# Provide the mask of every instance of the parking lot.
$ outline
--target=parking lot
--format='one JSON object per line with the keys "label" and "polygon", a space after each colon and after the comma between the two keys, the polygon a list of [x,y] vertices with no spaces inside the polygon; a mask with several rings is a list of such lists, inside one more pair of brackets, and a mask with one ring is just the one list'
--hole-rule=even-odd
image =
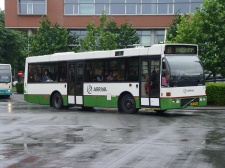
{"label": "parking lot", "polygon": [[225,167],[225,133],[224,112],[222,107],[217,109],[211,108],[210,110],[200,109],[171,110],[162,115],[157,115],[154,111],[142,110],[137,114],[131,115],[118,113],[116,109],[96,109],[92,111],[83,111],[79,108],[74,107],[67,110],[56,110],[46,106],[37,105],[24,102],[22,95],[15,94],[9,99],[0,98],[0,156],[1,167],[6,168],[37,168],[85,168],[89,167],[98,168],[131,168],[135,167],[139,168],[192,167],[200,167],[204,168],[213,167]]}

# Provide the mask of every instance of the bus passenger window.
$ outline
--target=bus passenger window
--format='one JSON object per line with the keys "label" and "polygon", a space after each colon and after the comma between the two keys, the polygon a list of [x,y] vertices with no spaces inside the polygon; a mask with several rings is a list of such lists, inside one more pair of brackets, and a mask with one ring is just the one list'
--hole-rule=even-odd
{"label": "bus passenger window", "polygon": [[49,71],[48,69],[45,69],[42,77],[42,81],[45,82],[49,81],[50,80]]}
{"label": "bus passenger window", "polygon": [[110,71],[110,72],[107,78],[107,81],[113,81],[114,79],[113,75],[113,71]]}
{"label": "bus passenger window", "polygon": [[162,79],[161,84],[163,86],[168,86],[168,84],[166,74],[166,70],[162,70],[162,77],[161,81]]}
{"label": "bus passenger window", "polygon": [[65,75],[62,75],[60,78],[60,82],[66,82],[66,78]]}
{"label": "bus passenger window", "polygon": [[33,75],[35,83],[36,82],[40,82],[41,80],[41,75],[39,69],[34,69],[34,75]]}
{"label": "bus passenger window", "polygon": [[130,74],[128,78],[129,81],[137,81],[138,80],[138,76],[136,72],[137,71],[132,70],[131,69]]}
{"label": "bus passenger window", "polygon": [[97,76],[97,81],[103,81],[104,79],[103,71],[101,70],[99,70],[99,74]]}
{"label": "bus passenger window", "polygon": [[87,72],[87,81],[90,82],[95,81],[95,77],[92,70],[91,70]]}
{"label": "bus passenger window", "polygon": [[64,69],[60,75],[60,77],[59,81],[62,82],[66,82],[66,73]]}

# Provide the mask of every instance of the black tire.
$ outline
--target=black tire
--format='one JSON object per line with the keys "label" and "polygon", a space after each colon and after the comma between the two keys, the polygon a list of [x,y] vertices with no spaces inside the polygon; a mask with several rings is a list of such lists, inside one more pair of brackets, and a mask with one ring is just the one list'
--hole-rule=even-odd
{"label": "black tire", "polygon": [[167,110],[155,110],[156,113],[160,115],[161,115]]}
{"label": "black tire", "polygon": [[119,112],[127,113],[128,114],[132,114],[137,113],[139,109],[136,108],[136,104],[134,99],[132,95],[131,94],[127,94],[123,96],[120,102],[120,106],[118,108]]}
{"label": "black tire", "polygon": [[53,96],[51,102],[52,100],[52,106],[56,109],[62,109],[63,107],[63,101],[62,97],[60,93],[55,93]]}
{"label": "black tire", "polygon": [[67,104],[67,106],[63,106],[63,109],[67,109],[65,110],[69,109],[69,107]]}
{"label": "black tire", "polygon": [[82,106],[82,110],[85,111],[94,111],[94,107],[88,107]]}

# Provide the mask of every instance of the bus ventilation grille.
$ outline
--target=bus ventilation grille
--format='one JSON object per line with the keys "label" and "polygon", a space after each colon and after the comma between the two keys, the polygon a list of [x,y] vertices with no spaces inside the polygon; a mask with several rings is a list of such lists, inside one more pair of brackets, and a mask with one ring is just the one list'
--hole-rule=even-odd
{"label": "bus ventilation grille", "polygon": [[195,102],[199,102],[199,98],[190,98],[188,99],[182,99],[181,102],[181,106],[190,106],[190,103]]}

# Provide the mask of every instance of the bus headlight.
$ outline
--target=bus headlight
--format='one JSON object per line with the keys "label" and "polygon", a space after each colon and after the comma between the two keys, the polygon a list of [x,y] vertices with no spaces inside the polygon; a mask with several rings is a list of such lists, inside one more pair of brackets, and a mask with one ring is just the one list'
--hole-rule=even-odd
{"label": "bus headlight", "polygon": [[179,99],[175,99],[171,101],[173,102],[171,103],[180,103]]}
{"label": "bus headlight", "polygon": [[205,97],[201,97],[200,96],[199,101],[206,101],[206,98]]}

